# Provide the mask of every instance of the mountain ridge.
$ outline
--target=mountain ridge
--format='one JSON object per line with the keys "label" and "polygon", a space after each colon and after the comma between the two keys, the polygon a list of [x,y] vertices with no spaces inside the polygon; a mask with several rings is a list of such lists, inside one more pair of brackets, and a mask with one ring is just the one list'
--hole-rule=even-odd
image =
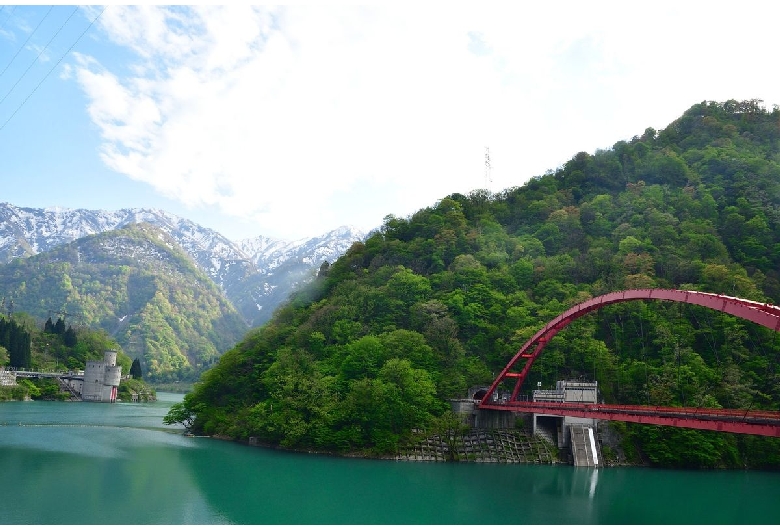
{"label": "mountain ridge", "polygon": [[16,310],[41,319],[53,313],[64,315],[78,326],[99,327],[107,331],[129,356],[143,359],[144,371],[153,381],[171,381],[191,378],[210,365],[228,348],[245,334],[248,327],[229,300],[174,239],[162,229],[148,223],[140,223],[83,237],[25,259],[17,259],[0,267],[0,290],[16,302]]}
{"label": "mountain ridge", "polygon": [[[294,289],[311,280],[322,261],[333,261],[347,250],[353,242],[365,239],[367,234],[353,227],[342,226],[318,236],[291,241],[261,236],[233,241],[216,231],[179,216],[155,208],[129,208],[111,211],[55,207],[41,208],[20,207],[3,201],[0,205],[0,263],[8,263],[17,258],[25,258],[51,250],[80,238],[144,222],[158,227],[171,236],[194,261],[232,300],[248,326],[259,326],[268,320],[279,301],[285,299]],[[273,274],[287,267],[284,274]]]}

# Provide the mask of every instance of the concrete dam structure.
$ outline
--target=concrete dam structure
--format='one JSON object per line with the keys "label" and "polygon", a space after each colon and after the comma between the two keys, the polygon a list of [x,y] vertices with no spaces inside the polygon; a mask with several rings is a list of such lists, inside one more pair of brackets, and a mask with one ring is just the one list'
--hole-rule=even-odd
{"label": "concrete dam structure", "polygon": [[113,350],[108,350],[104,352],[104,357],[103,361],[87,361],[84,372],[81,396],[83,401],[106,402],[115,402],[117,395],[117,389],[120,383],[121,377],[121,366],[116,365],[117,352]]}
{"label": "concrete dam structure", "polygon": [[117,399],[118,387],[122,378],[121,371],[121,366],[116,364],[117,352],[113,350],[106,350],[104,354],[103,360],[91,360],[86,362],[85,371],[71,371],[66,373],[54,372],[43,372],[20,370],[0,370],[0,385],[7,386],[13,386],[17,384],[17,378],[51,378],[56,379],[62,391],[71,394],[71,400],[82,401],[114,403]]}
{"label": "concrete dam structure", "polygon": [[[600,467],[604,465],[597,434],[598,420],[594,419],[547,414],[523,413],[502,410],[480,409],[477,406],[487,389],[478,387],[469,390],[469,399],[451,400],[452,410],[462,418],[465,424],[475,431],[505,430],[515,428],[518,420],[527,425],[530,423],[530,433],[533,438],[542,438],[559,449],[570,454],[572,464],[578,467]],[[555,389],[545,390],[535,390],[532,395],[532,401],[538,403],[598,403],[598,382],[570,381],[557,381]],[[498,402],[508,399],[508,395],[501,395],[495,390],[494,400]]]}

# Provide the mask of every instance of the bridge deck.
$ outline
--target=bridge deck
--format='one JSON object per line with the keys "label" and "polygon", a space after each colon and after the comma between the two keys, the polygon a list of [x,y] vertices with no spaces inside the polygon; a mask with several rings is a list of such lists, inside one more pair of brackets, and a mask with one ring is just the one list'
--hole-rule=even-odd
{"label": "bridge deck", "polygon": [[780,412],[774,411],[715,409],[621,405],[511,401],[504,403],[487,402],[479,405],[480,409],[502,410],[598,419],[671,426],[736,433],[780,437]]}
{"label": "bridge deck", "polygon": [[33,378],[41,377],[45,377],[49,378],[56,377],[66,377],[70,375],[66,373],[54,372],[48,372],[22,371],[15,371],[16,377],[35,377]]}

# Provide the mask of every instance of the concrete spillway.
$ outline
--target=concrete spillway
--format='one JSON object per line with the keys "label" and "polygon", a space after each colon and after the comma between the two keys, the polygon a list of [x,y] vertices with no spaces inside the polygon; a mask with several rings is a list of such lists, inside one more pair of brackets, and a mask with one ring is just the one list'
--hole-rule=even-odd
{"label": "concrete spillway", "polygon": [[600,455],[595,433],[593,428],[585,425],[570,425],[570,438],[571,452],[574,466],[579,467],[599,467],[603,466],[603,460]]}

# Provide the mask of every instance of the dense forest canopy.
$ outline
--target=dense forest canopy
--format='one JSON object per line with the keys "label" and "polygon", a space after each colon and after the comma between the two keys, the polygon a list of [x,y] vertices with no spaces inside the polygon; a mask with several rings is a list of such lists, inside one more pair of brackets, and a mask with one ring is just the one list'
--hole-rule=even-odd
{"label": "dense forest canopy", "polygon": [[[453,194],[407,218],[386,217],[382,228],[330,266],[322,266],[318,280],[276,311],[275,317],[225,354],[168,418],[187,421],[195,431],[241,439],[255,437],[270,444],[322,450],[392,452],[418,428],[434,428],[447,418],[448,398],[465,397],[469,386],[487,385],[528,338],[551,319],[578,302],[619,289],[659,287],[698,290],[775,303],[780,300],[780,109],[765,110],[760,100],[697,103],[661,132],[648,128],[643,134],[591,154],[579,152],[562,167],[498,194],[479,189],[467,195]],[[550,387],[561,378],[597,379],[605,402],[683,406],[777,409],[780,404],[780,380],[777,374],[780,339],[776,333],[728,315],[684,304],[638,301],[606,307],[571,324],[553,339],[526,379]],[[778,444],[772,439],[628,424],[625,435],[654,464],[699,466],[778,465]]]}

